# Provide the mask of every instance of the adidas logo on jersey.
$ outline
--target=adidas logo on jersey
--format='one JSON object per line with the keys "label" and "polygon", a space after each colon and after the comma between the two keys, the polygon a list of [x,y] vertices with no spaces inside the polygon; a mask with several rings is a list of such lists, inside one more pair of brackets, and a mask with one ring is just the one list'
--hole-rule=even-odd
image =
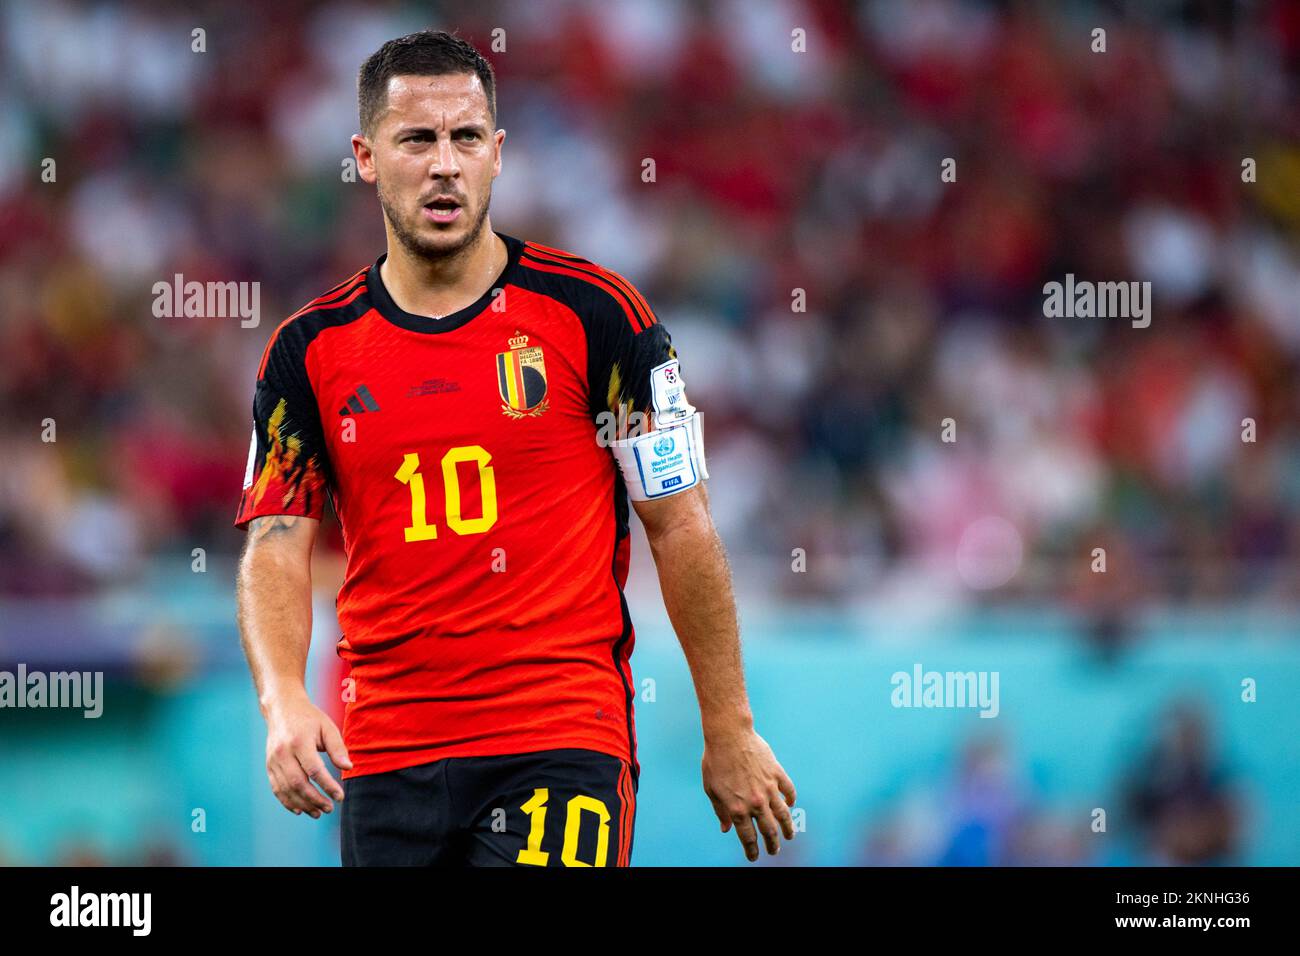
{"label": "adidas logo on jersey", "polygon": [[339,409],[339,416],[345,416],[363,413],[367,411],[376,412],[381,410],[367,386],[362,385],[347,399],[347,403]]}

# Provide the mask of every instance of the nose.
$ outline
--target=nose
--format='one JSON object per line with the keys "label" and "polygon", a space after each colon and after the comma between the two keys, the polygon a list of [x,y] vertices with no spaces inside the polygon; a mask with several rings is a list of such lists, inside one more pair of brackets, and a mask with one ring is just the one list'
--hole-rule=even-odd
{"label": "nose", "polygon": [[452,145],[450,134],[438,136],[431,160],[430,177],[458,177],[460,172],[455,150]]}

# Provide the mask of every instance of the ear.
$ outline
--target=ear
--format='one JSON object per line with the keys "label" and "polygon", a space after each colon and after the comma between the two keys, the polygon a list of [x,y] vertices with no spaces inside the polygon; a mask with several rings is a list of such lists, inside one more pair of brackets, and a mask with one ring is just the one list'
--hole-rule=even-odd
{"label": "ear", "polygon": [[377,178],[374,161],[374,155],[368,140],[362,134],[354,134],[351,138],[351,143],[356,161],[358,173],[363,181],[373,185]]}
{"label": "ear", "polygon": [[503,129],[498,129],[494,136],[494,146],[495,154],[493,178],[495,179],[500,174],[502,166],[501,155],[502,146],[506,137],[506,131]]}

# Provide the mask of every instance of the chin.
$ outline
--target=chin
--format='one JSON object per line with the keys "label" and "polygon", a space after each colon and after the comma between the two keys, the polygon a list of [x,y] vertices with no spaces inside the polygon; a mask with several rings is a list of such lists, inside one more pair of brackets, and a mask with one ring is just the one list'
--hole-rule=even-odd
{"label": "chin", "polygon": [[434,243],[445,245],[459,241],[464,239],[465,231],[459,223],[448,226],[441,226],[425,224],[418,234],[423,238]]}
{"label": "chin", "polygon": [[432,258],[447,256],[455,253],[467,244],[468,236],[460,229],[441,231],[430,229],[416,234],[415,238],[417,245],[416,251],[422,255]]}

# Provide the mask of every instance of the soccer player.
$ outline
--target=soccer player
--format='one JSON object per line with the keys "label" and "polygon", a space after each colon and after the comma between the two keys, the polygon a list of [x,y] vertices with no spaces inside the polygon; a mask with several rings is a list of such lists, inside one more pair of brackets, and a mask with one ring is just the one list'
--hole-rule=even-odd
{"label": "soccer player", "polygon": [[[505,131],[497,128],[494,71],[472,45],[447,33],[426,31],[388,42],[364,63],[359,78],[360,133],[351,139],[360,175],[376,187],[387,234],[387,253],[286,319],[271,335],[258,370],[253,406],[254,429],[236,525],[249,531],[238,574],[239,624],[268,730],[266,772],[284,807],[317,818],[341,800],[343,865],[630,865],[638,775],[630,661],[635,636],[623,592],[629,561],[628,500],[646,529],[667,609],[692,671],[704,731],[703,784],[725,833],[734,826],[751,862],[793,836],[794,786],[754,726],[744,684],[730,571],[708,510],[700,415],[687,401],[676,350],[647,302],[625,278],[582,257],[494,231],[489,218],[490,187],[501,170]],[[309,698],[303,681],[311,627],[309,559],[327,495],[341,523],[348,565],[337,603],[340,655],[348,662],[344,734]],[[341,769],[345,788],[326,769],[321,750]]]}

